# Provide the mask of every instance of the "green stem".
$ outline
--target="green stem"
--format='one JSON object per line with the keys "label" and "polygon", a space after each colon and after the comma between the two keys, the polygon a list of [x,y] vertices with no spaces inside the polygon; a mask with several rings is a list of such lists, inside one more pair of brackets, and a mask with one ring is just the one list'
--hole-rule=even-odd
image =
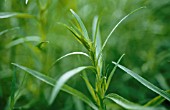
{"label": "green stem", "polygon": [[96,49],[94,46],[94,45],[90,48],[92,49],[89,53],[91,57],[92,61],[92,65],[93,65],[96,71],[96,80],[95,78],[96,82],[95,80],[96,84],[95,83],[96,89],[95,87],[96,91],[96,96],[97,97],[96,100],[97,98],[96,103],[98,106],[99,110],[106,110],[106,106],[103,101],[104,96],[105,92],[106,79],[102,76],[101,72],[102,68],[99,64],[98,66],[98,58],[96,58],[96,53],[95,49]]}

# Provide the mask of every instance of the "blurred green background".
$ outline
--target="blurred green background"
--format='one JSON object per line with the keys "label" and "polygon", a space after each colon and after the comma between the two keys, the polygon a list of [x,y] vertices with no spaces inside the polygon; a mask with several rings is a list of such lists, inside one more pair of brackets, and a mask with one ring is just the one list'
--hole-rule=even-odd
{"label": "blurred green background", "polygon": [[[11,88],[14,70],[16,70],[16,83],[15,88],[20,90],[20,96],[15,105],[16,110],[22,109],[23,110],[91,110],[86,104],[66,93],[61,92],[53,105],[49,107],[47,103],[50,95],[52,87],[27,74],[23,71],[16,69],[10,64],[14,62],[39,71],[56,79],[65,72],[81,65],[87,65],[90,63],[84,57],[74,56],[69,57],[57,63],[53,68],[49,70],[51,64],[59,57],[73,51],[86,51],[73,37],[73,36],[66,28],[59,24],[59,22],[69,24],[73,18],[69,10],[72,9],[81,17],[91,37],[92,33],[92,22],[95,15],[101,16],[100,32],[103,42],[109,33],[119,20],[133,10],[140,7],[146,6],[148,8],[138,11],[125,20],[116,30],[112,35],[104,51],[105,62],[108,67],[107,71],[110,71],[114,66],[110,61],[115,61],[124,53],[126,54],[121,63],[123,65],[138,73],[143,77],[157,86],[165,90],[170,89],[170,0],[87,0],[29,0],[26,5],[25,0],[0,0],[0,15],[2,16],[4,12],[10,12],[25,13],[36,16],[35,18],[24,16],[15,16],[7,18],[1,18],[0,21],[0,110],[4,110],[7,106],[8,100],[11,95]],[[134,102],[137,102],[143,104],[158,95],[143,86],[128,75],[122,71],[118,69],[114,75],[110,86],[108,92],[114,92]],[[84,83],[79,74],[70,80],[68,84],[88,95],[89,94]],[[109,110],[122,110],[124,109],[112,103]],[[170,109],[170,103],[165,101],[161,106]],[[38,40],[26,41],[24,39],[31,36]],[[93,82],[95,76],[90,76],[91,81]],[[23,42],[14,44],[18,40],[23,40]],[[41,41],[45,42],[40,44]]]}

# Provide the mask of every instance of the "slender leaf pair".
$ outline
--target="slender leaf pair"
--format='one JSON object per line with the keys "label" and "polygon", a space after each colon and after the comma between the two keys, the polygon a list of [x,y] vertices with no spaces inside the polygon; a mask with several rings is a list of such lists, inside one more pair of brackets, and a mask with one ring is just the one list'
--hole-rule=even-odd
{"label": "slender leaf pair", "polygon": [[[53,90],[57,91],[61,89],[61,90],[66,92],[80,99],[86,103],[95,110],[98,110],[97,107],[89,98],[79,91],[63,83],[64,82],[65,82],[71,77],[84,69],[88,68],[90,67],[80,67],[72,70],[68,72],[66,73],[68,74],[64,74],[65,75],[61,77],[64,78],[66,77],[68,79],[63,79],[65,80],[63,81],[61,81],[61,78],[59,82],[58,80],[56,85],[56,81],[53,79],[39,72],[28,68],[17,64],[15,63],[13,63],[11,64],[27,72],[38,79],[52,86],[54,86],[55,89]],[[55,99],[53,98],[49,100],[51,100],[51,104],[52,102]],[[56,93],[58,92],[55,92],[55,94],[53,93],[52,97],[53,95],[57,95]],[[70,76],[68,77],[67,75],[68,75]],[[57,90],[56,88],[57,86]]]}

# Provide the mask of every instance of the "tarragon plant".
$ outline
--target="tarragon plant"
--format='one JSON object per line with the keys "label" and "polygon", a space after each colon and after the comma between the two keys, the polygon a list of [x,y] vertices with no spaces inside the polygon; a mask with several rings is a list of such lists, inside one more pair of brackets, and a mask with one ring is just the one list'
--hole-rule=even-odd
{"label": "tarragon plant", "polygon": [[[107,104],[105,100],[112,100],[113,102],[126,109],[139,110],[156,110],[157,108],[152,106],[162,103],[165,99],[169,101],[170,101],[170,94],[166,91],[162,90],[149,82],[137,74],[125,67],[119,64],[120,61],[124,55],[124,54],[121,56],[117,62],[112,61],[112,62],[115,66],[109,74],[105,74],[103,63],[104,65],[104,60],[102,56],[103,51],[108,41],[112,34],[115,30],[121,23],[123,21],[130,15],[139,10],[144,8],[144,6],[133,11],[121,19],[111,31],[102,45],[99,32],[99,27],[100,21],[98,17],[94,17],[93,25],[92,30],[92,37],[89,37],[89,35],[86,28],[81,19],[72,9],[70,10],[76,22],[75,25],[69,26],[65,24],[63,24],[74,36],[77,41],[83,46],[84,46],[88,53],[82,52],[75,52],[69,53],[61,57],[55,61],[52,65],[53,66],[60,60],[68,56],[73,55],[82,55],[88,58],[91,63],[91,65],[78,67],[67,72],[63,74],[60,78],[56,80],[39,72],[17,64],[15,63],[11,63],[15,66],[27,72],[35,77],[40,80],[52,86],[53,86],[53,88],[51,96],[49,100],[49,105],[51,105],[57,97],[57,96],[60,91],[61,90],[66,92],[78,98],[95,110],[107,110]],[[113,93],[106,94],[112,78],[114,74],[117,67],[121,68],[124,71],[141,83],[143,85],[154,92],[158,94],[160,95],[144,105],[141,105],[131,102],[117,94]],[[84,81],[91,96],[91,98],[88,97],[83,93],[77,90],[66,84],[65,84],[69,79],[75,75],[81,73],[81,75]],[[88,73],[84,72],[83,73],[81,72],[87,70],[87,69],[91,70],[95,75],[95,84],[91,84],[91,83],[88,78]]]}

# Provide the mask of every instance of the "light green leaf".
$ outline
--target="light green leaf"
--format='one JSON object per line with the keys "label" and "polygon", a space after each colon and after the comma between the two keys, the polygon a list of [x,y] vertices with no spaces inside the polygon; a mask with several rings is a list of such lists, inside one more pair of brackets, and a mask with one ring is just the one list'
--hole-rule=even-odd
{"label": "light green leaf", "polygon": [[25,42],[40,42],[40,37],[36,36],[27,36],[29,37],[21,38],[17,39],[13,41],[6,45],[6,48],[10,48],[14,46],[18,45]]}
{"label": "light green leaf", "polygon": [[0,32],[0,36],[10,31],[16,30],[20,28],[19,27],[15,27],[13,28],[4,30]]}
{"label": "light green leaf", "polygon": [[[61,89],[61,90],[66,92],[78,98],[83,101],[95,110],[98,110],[97,106],[92,102],[89,98],[79,91],[65,84],[64,84]],[[13,63],[11,64],[27,72],[38,79],[52,86],[55,86],[56,81],[53,79],[41,73],[36,71],[23,66],[19,65],[15,63]]]}
{"label": "light green leaf", "polygon": [[55,84],[55,80],[39,72],[26,67],[20,65],[15,63],[10,63],[13,65],[27,72],[38,79],[52,86],[56,85]]}
{"label": "light green leaf", "polygon": [[84,80],[89,91],[95,102],[96,100],[97,102],[97,99],[94,89],[90,83],[86,74],[84,73],[83,72],[82,77]]}
{"label": "light green leaf", "polygon": [[1,12],[0,15],[0,19],[12,17],[18,15],[16,13],[10,12]]}
{"label": "light green leaf", "polygon": [[74,28],[69,26],[65,24],[59,23],[60,24],[67,28],[75,37],[80,43],[82,43],[81,40],[82,39],[80,35],[78,34]]}
{"label": "light green leaf", "polygon": [[[99,27],[100,20],[99,20],[98,16],[95,16],[93,20],[92,31],[93,35],[92,33],[93,37],[93,41],[96,48],[96,58],[98,58],[99,52],[100,54],[101,46],[101,39]],[[99,62],[100,62],[100,61],[99,60]]]}
{"label": "light green leaf", "polygon": [[[157,106],[161,104],[161,103],[165,101],[165,97],[164,99],[163,97],[159,95],[159,96],[156,97],[151,100],[144,105],[145,106]],[[169,91],[165,91],[168,93],[170,93],[170,90],[167,90]]]}
{"label": "light green leaf", "polygon": [[66,57],[73,55],[82,55],[87,57],[90,58],[89,55],[83,52],[73,52],[69,53],[59,58],[54,62],[50,68],[51,69],[57,62]]}
{"label": "light green leaf", "polygon": [[70,10],[71,12],[76,19],[80,26],[82,30],[83,34],[87,41],[88,40],[89,40],[88,32],[87,32],[86,28],[83,23],[80,17],[71,9]]}
{"label": "light green leaf", "polygon": [[116,65],[124,71],[134,78],[146,87],[153,91],[154,92],[160,95],[169,101],[170,101],[170,94],[166,92],[163,90],[162,90],[151,83],[149,82],[145,79],[140,76],[134,72],[125,67],[114,62],[111,62]]}
{"label": "light green leaf", "polygon": [[164,100],[165,102],[165,98],[161,97],[162,96],[158,96],[156,97],[144,105],[145,106],[155,106],[160,105]]}
{"label": "light green leaf", "polygon": [[[79,42],[84,45],[84,47],[88,50],[90,50],[90,45],[86,39],[82,38],[82,36],[72,27],[67,26],[69,25],[63,24],[61,25],[65,26],[71,33],[72,31],[72,33],[78,42]],[[61,24],[61,23],[60,22],[60,24]]]}
{"label": "light green leaf", "polygon": [[83,70],[88,68],[92,68],[93,67],[85,66],[81,66],[83,67],[79,67],[71,70],[63,74],[57,81],[54,88],[53,88],[51,96],[49,103],[50,104],[52,104],[59,92],[62,86],[72,77]]}
{"label": "light green leaf", "polygon": [[[117,65],[115,65],[115,66],[112,70],[108,78],[106,85],[106,91],[108,88],[110,83],[114,73],[115,73],[115,71],[117,67]],[[119,63],[125,54],[124,54],[118,59],[117,64],[119,64]]]}
{"label": "light green leaf", "polygon": [[25,4],[28,4],[28,1],[30,0],[25,0]]}
{"label": "light green leaf", "polygon": [[101,51],[103,51],[103,50],[105,46],[112,34],[119,25],[128,17],[135,12],[141,9],[145,8],[147,7],[141,7],[131,12],[120,20],[111,31],[107,37],[102,47]]}
{"label": "light green leaf", "polygon": [[26,13],[22,13],[12,12],[0,12],[0,19],[13,17],[24,18],[34,18],[34,16]]}
{"label": "light green leaf", "polygon": [[62,90],[78,98],[83,101],[87,104],[92,108],[95,110],[98,110],[98,108],[89,98],[79,91],[65,84],[62,88],[61,90]]}
{"label": "light green leaf", "polygon": [[141,105],[131,102],[126,99],[122,97],[117,94],[113,93],[109,94],[105,97],[109,99],[110,99],[119,105],[126,109],[135,110],[155,110],[155,108],[141,106]]}

